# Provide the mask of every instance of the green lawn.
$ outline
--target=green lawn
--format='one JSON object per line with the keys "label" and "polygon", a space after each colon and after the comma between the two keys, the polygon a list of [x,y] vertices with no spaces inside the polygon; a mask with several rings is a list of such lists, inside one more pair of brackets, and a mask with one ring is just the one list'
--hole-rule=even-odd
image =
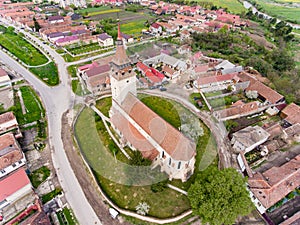
{"label": "green lawn", "polygon": [[70,76],[73,77],[77,77],[76,72],[77,74],[77,67],[79,66],[75,65],[70,65],[72,66],[67,67],[67,70]]}
{"label": "green lawn", "polygon": [[71,210],[66,207],[61,211],[58,211],[57,214],[60,224],[62,225],[66,224],[71,225],[76,225],[77,223],[76,219],[71,211]]}
{"label": "green lawn", "polygon": [[53,191],[42,196],[42,203],[44,204],[51,200],[52,199],[56,196],[61,194],[62,193],[62,189],[60,188],[55,188]]}
{"label": "green lawn", "polygon": [[50,62],[50,63],[44,66],[40,67],[29,68],[29,70],[43,81],[47,84],[51,86],[55,86],[55,85],[59,84],[59,79],[57,67],[54,62]]}
{"label": "green lawn", "polygon": [[[96,129],[96,125],[94,119],[94,114],[91,110],[86,108],[81,113],[75,125],[75,133],[81,150],[93,171],[99,183],[108,196],[121,207],[133,210],[139,202],[144,201],[150,205],[150,210],[149,215],[164,218],[179,214],[190,208],[189,202],[187,197],[172,190],[167,188],[162,192],[152,193],[150,185],[140,186],[133,186],[123,185],[124,183],[128,183],[128,180],[137,178],[135,176],[130,178],[129,170],[133,170],[137,167],[132,167],[116,160],[112,154],[106,150],[106,148],[100,140]],[[142,179],[151,180],[151,177],[144,177],[142,172]],[[143,180],[147,183],[148,181]]]}
{"label": "green lawn", "polygon": [[237,0],[204,0],[206,1],[201,0],[197,0],[195,1],[202,2],[212,2],[213,4],[214,5],[218,7],[227,8],[229,12],[235,13],[239,14],[237,13],[245,12],[246,10],[241,3]]}
{"label": "green lawn", "polygon": [[96,106],[104,115],[108,117],[109,115],[109,111],[111,107],[112,103],[112,98],[110,97],[105,98],[101,99],[96,102]]}
{"label": "green lawn", "polygon": [[6,49],[14,55],[23,62],[28,65],[32,66],[41,65],[47,62],[48,62],[48,60],[43,53],[42,53],[28,42],[25,40],[21,34],[17,34],[11,31],[11,32],[7,31],[7,29],[3,27],[1,27],[2,32],[4,30],[6,31],[0,35],[0,45]]}
{"label": "green lawn", "polygon": [[140,95],[139,95],[141,101],[155,112],[171,125],[176,128],[180,127],[181,123],[181,120],[177,111],[174,105],[174,102],[167,100],[166,99],[154,96]]}
{"label": "green lawn", "polygon": [[20,87],[21,94],[23,99],[26,110],[26,114],[23,115],[21,105],[19,98],[15,92],[15,106],[12,108],[16,116],[19,123],[20,125],[25,124],[33,122],[41,119],[45,117],[44,116],[45,112],[41,103],[38,97],[34,92],[29,86],[24,86]]}
{"label": "green lawn", "polygon": [[50,176],[50,171],[48,167],[44,166],[42,166],[42,167],[36,170],[29,174],[29,177],[32,184],[34,188],[36,188],[44,181]]}
{"label": "green lawn", "polygon": [[109,6],[103,6],[99,7],[93,7],[81,9],[74,11],[79,14],[85,15],[85,13],[89,13],[103,11],[111,9],[111,7]]}
{"label": "green lawn", "polygon": [[79,80],[72,80],[72,90],[76,95],[83,96],[84,94],[84,92],[80,83]]}

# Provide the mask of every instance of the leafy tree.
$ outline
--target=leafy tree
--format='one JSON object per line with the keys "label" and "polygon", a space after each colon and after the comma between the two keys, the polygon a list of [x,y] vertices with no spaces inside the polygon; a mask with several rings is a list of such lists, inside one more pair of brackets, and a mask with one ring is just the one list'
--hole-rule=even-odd
{"label": "leafy tree", "polygon": [[39,23],[37,21],[35,17],[33,17],[34,25],[35,31],[38,32],[39,31],[41,27]]}
{"label": "leafy tree", "polygon": [[239,215],[243,216],[249,214],[254,207],[250,199],[248,191],[246,189],[246,180],[234,168],[230,168],[219,170],[211,165],[209,168],[197,175],[195,183],[191,185],[188,191],[188,197],[190,201],[193,212],[195,215],[199,215],[203,224],[209,223],[210,225],[233,224]]}

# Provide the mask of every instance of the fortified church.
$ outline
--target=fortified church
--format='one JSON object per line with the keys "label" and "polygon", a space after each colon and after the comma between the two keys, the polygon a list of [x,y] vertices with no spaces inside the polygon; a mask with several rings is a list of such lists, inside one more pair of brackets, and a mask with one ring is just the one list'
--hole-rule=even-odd
{"label": "fortified church", "polygon": [[112,97],[112,106],[110,110],[110,118],[112,126],[119,136],[121,144],[129,146],[131,149],[140,151],[144,157],[152,160],[152,167],[160,166],[162,172],[166,172],[170,179],[180,179],[184,182],[193,174],[195,161],[196,149],[195,143],[186,137],[180,132],[164,120],[144,104],[136,97],[137,93],[136,86],[136,74],[133,70],[129,59],[126,54],[121,35],[120,28],[118,24],[118,35],[116,43],[116,53],[111,63],[111,69],[110,74]]}

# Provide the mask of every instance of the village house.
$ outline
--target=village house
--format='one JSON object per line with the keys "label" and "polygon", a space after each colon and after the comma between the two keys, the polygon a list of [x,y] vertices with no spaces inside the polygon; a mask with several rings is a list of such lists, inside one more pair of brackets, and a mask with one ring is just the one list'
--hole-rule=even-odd
{"label": "village house", "polygon": [[261,103],[257,101],[245,103],[240,100],[235,103],[231,105],[231,107],[213,112],[214,117],[219,121],[226,121],[231,119],[235,119],[247,116],[254,114],[257,114],[265,110],[267,108],[261,104]]}
{"label": "village house", "polygon": [[110,66],[107,64],[103,65],[99,65],[95,62],[91,67],[83,72],[81,76],[88,90],[95,95],[99,94],[101,92],[110,88],[110,81],[109,76]]}
{"label": "village house", "polygon": [[267,141],[267,140],[270,136],[270,134],[262,128],[256,125],[257,126],[249,126],[245,128],[234,133],[233,134],[232,138],[231,143],[232,144],[234,149],[238,151],[242,151],[244,154],[251,151]]}
{"label": "village house", "polygon": [[181,45],[178,49],[178,53],[181,54],[189,54],[192,50],[191,46],[190,46],[186,44],[187,45]]}
{"label": "village house", "polygon": [[64,17],[59,15],[55,15],[57,16],[49,16],[48,19],[48,23],[53,24],[61,23],[64,22]]}
{"label": "village house", "polygon": [[[220,90],[224,90],[238,81],[237,73],[230,73],[232,74],[219,75],[215,76],[211,76],[201,77],[201,76],[196,80],[195,80],[193,84],[195,88],[200,89],[203,93],[208,92]],[[208,66],[204,66],[203,70],[205,70],[207,67]]]}
{"label": "village house", "polygon": [[246,82],[248,83],[248,87],[244,90],[247,91],[257,91],[258,95],[258,98],[267,104],[274,104],[279,105],[285,103],[285,101],[284,96],[283,96],[274,90],[264,84],[256,79],[256,78],[247,73],[243,72],[237,75],[239,79],[239,82],[243,83]]}
{"label": "village house", "polygon": [[152,23],[150,27],[149,26],[149,31],[153,34],[158,35],[162,34],[162,26],[157,23]]}
{"label": "village house", "polygon": [[106,33],[101,33],[103,34],[98,35],[98,39],[99,45],[102,47],[106,47],[111,46],[115,43],[113,43],[113,39],[112,36],[111,36]]}
{"label": "village house", "polygon": [[222,62],[215,66],[215,68],[216,70],[221,72],[222,75],[227,74],[235,73],[244,71],[242,66],[237,66],[233,64],[227,60],[223,60]]}
{"label": "village house", "polygon": [[153,68],[150,68],[146,65],[141,62],[138,62],[136,66],[137,66],[138,71],[140,71],[147,81],[150,86],[154,86],[161,85],[163,80],[164,80],[164,75],[159,72]]}
{"label": "village house", "polygon": [[8,133],[0,136],[0,179],[10,173],[19,168],[24,166],[26,162],[26,160],[25,156],[22,151],[13,134],[12,133]]}
{"label": "village house", "polygon": [[26,173],[24,168],[19,168],[18,170],[14,171],[5,177],[0,180],[0,224],[7,224],[7,222],[18,214],[25,210],[30,205],[34,203],[36,199],[36,196],[34,192],[30,181]]}
{"label": "village house", "polygon": [[125,51],[120,33],[120,28],[118,28],[118,34],[116,54],[111,64],[112,68],[111,73],[112,106],[110,112],[111,125],[120,137],[122,144],[127,145],[134,150],[140,151],[144,157],[152,160],[152,166],[160,166],[161,170],[167,173],[170,179],[180,179],[184,182],[194,173],[194,167],[196,151],[196,147],[195,143],[187,138],[176,129],[165,121],[139,100],[136,96],[136,75],[132,70],[130,63]]}
{"label": "village house", "polygon": [[19,131],[18,123],[15,116],[14,116],[13,112],[7,112],[0,115],[0,134],[1,134],[12,131],[18,131],[17,133],[19,133]]}
{"label": "village house", "polygon": [[122,39],[125,44],[133,43],[134,42],[134,38],[130,35],[129,35],[122,33],[121,32]]}
{"label": "village house", "polygon": [[292,103],[287,106],[281,111],[281,116],[283,120],[285,126],[291,126],[295,124],[300,123],[300,107],[294,103]]}
{"label": "village house", "polygon": [[287,195],[294,190],[300,185],[300,157],[299,155],[289,161],[278,167],[274,166],[262,173],[258,172],[251,177],[248,178],[248,183],[250,191],[253,193],[253,200],[258,200],[256,207],[260,207],[260,212],[263,213],[269,208],[285,197]]}
{"label": "village house", "polygon": [[173,69],[177,70],[181,72],[185,71],[187,69],[187,65],[186,62],[183,61],[169,55],[162,53],[161,54],[151,58],[144,60],[144,62],[145,64],[151,66],[149,67],[153,67],[159,64],[162,64],[162,66],[166,65]]}

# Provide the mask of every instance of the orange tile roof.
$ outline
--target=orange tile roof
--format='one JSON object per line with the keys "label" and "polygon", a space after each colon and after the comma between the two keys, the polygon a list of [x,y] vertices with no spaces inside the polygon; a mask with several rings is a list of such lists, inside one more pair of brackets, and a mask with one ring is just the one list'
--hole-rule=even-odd
{"label": "orange tile roof", "polygon": [[269,208],[279,201],[296,188],[300,185],[300,154],[288,162],[284,164],[279,167],[273,167],[266,171],[262,173],[256,173],[253,177],[248,179],[248,183],[251,190],[260,201],[265,208]]}
{"label": "orange tile roof", "polygon": [[295,103],[291,103],[282,110],[282,115],[283,115],[285,120],[292,125],[298,123],[300,123],[300,106],[296,105]]}
{"label": "orange tile roof", "polygon": [[2,124],[12,120],[15,120],[16,118],[13,113],[14,112],[7,112],[0,115],[0,124]]}
{"label": "orange tile roof", "polygon": [[160,117],[138,99],[129,92],[126,97],[122,104],[123,109],[133,120],[165,150],[173,159],[187,161],[191,159],[196,153],[195,151],[196,147],[195,143],[187,138],[181,133]]}
{"label": "orange tile roof", "polygon": [[243,104],[240,103],[236,106],[235,104],[233,107],[227,108],[223,110],[217,111],[217,114],[218,112],[220,118],[224,118],[233,116],[238,115],[248,115],[257,111],[259,107],[259,102],[255,101],[256,102],[251,102]]}

